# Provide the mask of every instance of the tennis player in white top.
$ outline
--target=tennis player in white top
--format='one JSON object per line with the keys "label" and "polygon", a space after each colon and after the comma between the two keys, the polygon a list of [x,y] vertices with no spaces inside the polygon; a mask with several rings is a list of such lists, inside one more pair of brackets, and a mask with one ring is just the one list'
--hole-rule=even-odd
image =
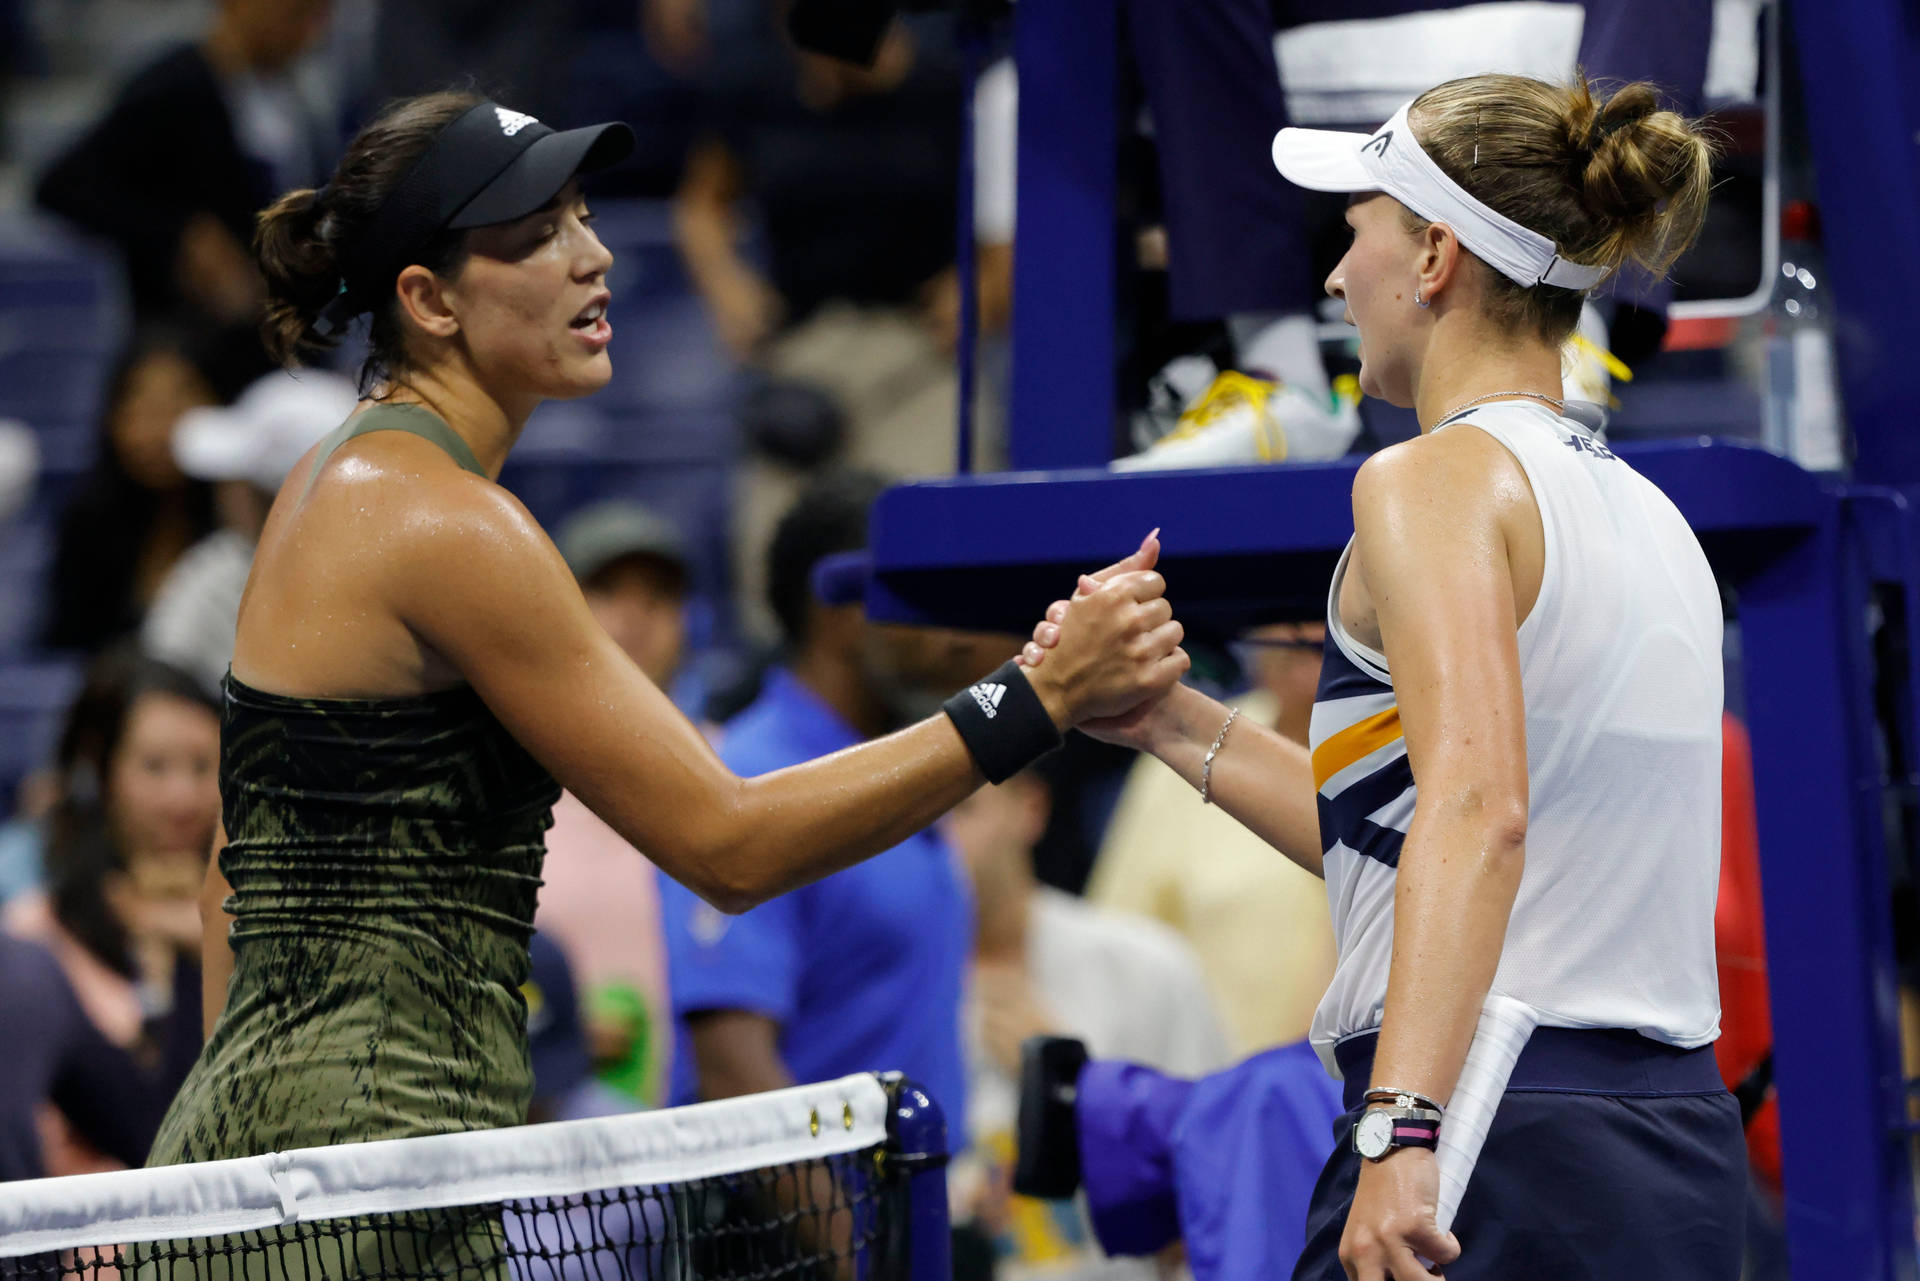
{"label": "tennis player in white top", "polygon": [[[1636,83],[1601,100],[1590,85],[1491,75],[1445,83],[1411,101],[1373,135],[1283,129],[1272,147],[1280,172],[1308,188],[1348,193],[1352,244],[1325,284],[1358,329],[1364,392],[1416,410],[1423,434],[1369,458],[1354,482],[1355,533],[1328,595],[1329,642],[1307,750],[1182,685],[1149,709],[1083,729],[1154,753],[1282,852],[1326,878],[1340,959],[1312,1038],[1346,1083],[1348,1110],[1315,1195],[1296,1281],[1414,1281],[1432,1260],[1454,1279],[1579,1276],[1700,1281],[1738,1277],[1745,1166],[1740,1120],[1706,1049],[1719,1031],[1712,922],[1718,873],[1722,620],[1714,576],[1674,505],[1603,445],[1589,409],[1563,403],[1560,354],[1586,295],[1629,261],[1663,272],[1701,227],[1713,154],[1707,138]],[[1516,1063],[1450,1233],[1437,1223],[1436,1141],[1489,991],[1521,1003],[1537,1026]],[[1054,632],[1043,622],[1023,660],[1043,662]]]}

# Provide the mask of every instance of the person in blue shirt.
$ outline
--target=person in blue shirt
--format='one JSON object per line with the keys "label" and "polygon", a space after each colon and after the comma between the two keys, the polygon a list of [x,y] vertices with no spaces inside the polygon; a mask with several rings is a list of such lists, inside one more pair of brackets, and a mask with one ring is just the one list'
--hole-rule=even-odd
{"label": "person in blue shirt", "polygon": [[[902,1070],[928,1090],[951,1119],[966,1115],[958,1010],[972,935],[972,906],[964,875],[946,839],[929,828],[876,857],[735,917],[724,916],[675,882],[661,883],[670,990],[679,1029],[673,1092],[675,1103],[726,1097],[868,1070]],[[894,729],[907,718],[912,689],[937,659],[924,635],[871,624],[858,603],[829,604],[814,597],[809,578],[821,559],[865,547],[868,508],[881,487],[874,478],[844,473],[815,482],[777,526],[769,555],[769,599],[787,637],[786,665],[770,670],[757,700],[726,726],[719,753],[734,772],[751,777],[846,748]]]}

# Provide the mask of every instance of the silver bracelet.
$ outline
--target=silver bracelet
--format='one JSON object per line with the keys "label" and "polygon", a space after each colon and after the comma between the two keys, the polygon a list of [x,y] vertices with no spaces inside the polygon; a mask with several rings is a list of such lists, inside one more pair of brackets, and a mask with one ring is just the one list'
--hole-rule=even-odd
{"label": "silver bracelet", "polygon": [[1231,726],[1239,714],[1239,709],[1235,707],[1229,709],[1228,715],[1204,758],[1200,791],[1202,805],[1211,804],[1210,790],[1211,770],[1215,758],[1222,749]]}
{"label": "silver bracelet", "polygon": [[1444,1113],[1444,1106],[1431,1097],[1417,1092],[1393,1087],[1372,1087],[1365,1091],[1364,1103],[1384,1102],[1401,1107],[1420,1107],[1439,1113]]}

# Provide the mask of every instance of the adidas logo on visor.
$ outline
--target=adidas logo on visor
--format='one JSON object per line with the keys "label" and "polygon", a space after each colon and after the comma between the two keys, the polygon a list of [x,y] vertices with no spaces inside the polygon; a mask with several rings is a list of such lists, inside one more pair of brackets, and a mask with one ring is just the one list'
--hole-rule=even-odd
{"label": "adidas logo on visor", "polygon": [[997,709],[1006,694],[1006,687],[998,683],[986,683],[972,686],[970,692],[987,718],[991,719],[997,716]]}
{"label": "adidas logo on visor", "polygon": [[496,107],[495,110],[504,134],[510,138],[528,125],[539,123],[535,117],[521,113],[512,111],[502,107]]}

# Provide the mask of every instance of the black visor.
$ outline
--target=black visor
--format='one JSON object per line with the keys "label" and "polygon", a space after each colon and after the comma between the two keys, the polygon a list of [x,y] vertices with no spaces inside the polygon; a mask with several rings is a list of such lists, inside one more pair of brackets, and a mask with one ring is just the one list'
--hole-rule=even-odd
{"label": "black visor", "polygon": [[391,292],[393,279],[443,230],[459,230],[516,220],[543,208],[577,174],[605,168],[625,158],[634,147],[634,134],[625,123],[609,123],[558,132],[535,119],[487,100],[447,125],[386,199],[367,226],[342,250],[342,292],[315,322],[314,331],[326,337]]}

